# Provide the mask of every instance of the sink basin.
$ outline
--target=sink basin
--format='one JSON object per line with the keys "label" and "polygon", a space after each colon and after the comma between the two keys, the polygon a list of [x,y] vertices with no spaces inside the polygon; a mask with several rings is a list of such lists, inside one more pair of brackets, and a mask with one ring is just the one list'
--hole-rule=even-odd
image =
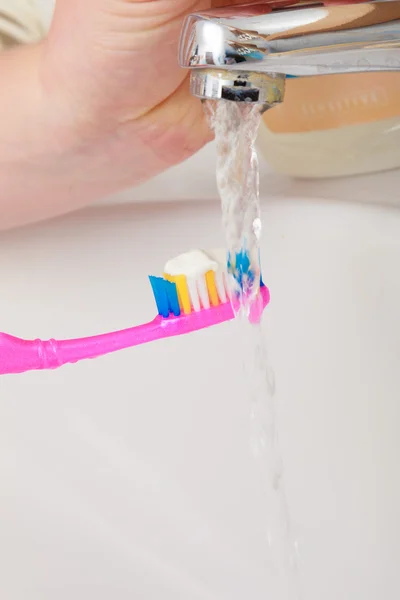
{"label": "sink basin", "polygon": [[[265,517],[263,490],[249,447],[249,402],[244,389],[235,324],[229,323],[185,337],[165,340],[50,372],[0,378],[0,597],[9,600],[132,600],[264,600],[268,597],[267,546],[262,527]],[[400,213],[397,208],[289,196],[270,198],[263,205],[264,228],[262,246],[263,276],[272,293],[263,324],[276,383],[279,429],[289,510],[298,551],[303,600],[397,600],[400,596],[400,468],[400,368]],[[25,337],[68,337],[98,333],[143,322],[155,316],[155,308],[147,274],[159,274],[168,258],[193,247],[214,247],[222,244],[218,201],[185,203],[168,202],[96,208],[55,221],[0,236],[1,330]]]}

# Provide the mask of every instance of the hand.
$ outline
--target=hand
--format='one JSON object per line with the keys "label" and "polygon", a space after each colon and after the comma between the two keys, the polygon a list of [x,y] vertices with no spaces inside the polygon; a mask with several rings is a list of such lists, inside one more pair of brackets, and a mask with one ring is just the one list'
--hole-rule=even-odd
{"label": "hand", "polygon": [[[203,146],[212,136],[203,113],[201,103],[189,94],[188,73],[177,65],[177,52],[182,20],[187,13],[242,2],[236,0],[57,0],[55,15],[48,38],[43,44],[0,54],[0,78],[3,84],[0,100],[0,113],[8,116],[0,123],[0,229],[14,226],[64,213],[146,180],[167,168],[187,158]],[[274,6],[288,4],[288,0],[275,0]]]}
{"label": "hand", "polygon": [[[188,72],[180,68],[177,61],[178,45],[183,17],[189,12],[208,8],[212,2],[205,0],[67,0],[58,0],[53,23],[44,52],[43,76],[46,88],[68,115],[78,136],[84,140],[89,152],[96,152],[99,168],[96,176],[103,180],[104,190],[136,184],[185,159],[202,147],[212,136],[203,113],[201,103],[189,94]],[[215,5],[232,4],[232,1],[219,0]]]}
{"label": "hand", "polygon": [[[45,52],[45,71],[49,88],[60,91],[63,97],[58,100],[64,104],[66,98],[79,136],[97,145],[99,165],[109,165],[102,176],[106,178],[105,189],[138,183],[183,160],[201,148],[211,137],[200,102],[189,94],[188,73],[177,65],[178,44],[183,18],[189,12],[204,10],[211,7],[239,3],[237,0],[58,0],[54,20]],[[277,7],[293,3],[287,0],[277,0],[269,5]]]}

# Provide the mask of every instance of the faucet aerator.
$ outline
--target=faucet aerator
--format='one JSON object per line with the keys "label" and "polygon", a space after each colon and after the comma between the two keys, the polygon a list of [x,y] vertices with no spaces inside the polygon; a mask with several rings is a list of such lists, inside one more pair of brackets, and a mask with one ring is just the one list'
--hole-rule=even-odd
{"label": "faucet aerator", "polygon": [[278,103],[282,102],[284,96],[285,82],[285,75],[242,71],[236,71],[217,69],[193,69],[191,73],[190,84],[190,90],[193,95],[202,99],[217,100],[222,99],[237,102],[255,103],[264,105],[269,108]]}

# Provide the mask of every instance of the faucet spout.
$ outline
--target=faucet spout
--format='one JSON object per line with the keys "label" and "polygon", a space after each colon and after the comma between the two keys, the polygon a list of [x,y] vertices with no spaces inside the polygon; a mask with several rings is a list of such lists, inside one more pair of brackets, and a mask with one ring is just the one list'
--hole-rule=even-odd
{"label": "faucet spout", "polygon": [[182,31],[179,55],[180,66],[192,69],[191,88],[193,94],[205,98],[224,98],[254,102],[264,102],[266,97],[275,98],[275,103],[283,93],[282,80],[288,76],[294,77],[372,71],[400,71],[400,1],[396,0],[328,5],[313,0],[281,4],[275,0],[265,0],[256,3],[193,14],[187,17]]}

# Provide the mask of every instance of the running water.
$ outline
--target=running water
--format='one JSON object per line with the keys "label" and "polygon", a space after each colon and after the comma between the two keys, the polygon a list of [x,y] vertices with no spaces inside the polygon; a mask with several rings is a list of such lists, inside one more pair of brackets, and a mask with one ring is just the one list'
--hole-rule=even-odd
{"label": "running water", "polygon": [[217,102],[207,101],[205,106],[211,125],[215,132],[217,148],[217,183],[222,205],[222,218],[226,241],[228,266],[235,310],[249,315],[251,304],[259,293],[261,274],[259,252],[259,240],[261,233],[261,224],[259,198],[259,176],[257,155],[253,147],[261,116],[260,105],[234,102],[222,100]]}
{"label": "running water", "polygon": [[237,316],[247,389],[250,397],[251,449],[261,471],[265,491],[266,513],[265,533],[268,545],[268,556],[269,588],[265,593],[275,600],[299,600],[301,596],[299,587],[295,546],[292,537],[283,480],[283,468],[276,423],[275,388],[273,373],[269,366],[266,345],[260,323],[250,324],[251,308],[259,292],[261,274],[260,255],[261,216],[259,198],[259,173],[257,156],[254,145],[262,113],[259,105],[220,100],[205,102],[205,109],[211,126],[215,132],[217,151],[217,183],[222,205],[222,216],[227,252],[227,260],[233,306]]}

